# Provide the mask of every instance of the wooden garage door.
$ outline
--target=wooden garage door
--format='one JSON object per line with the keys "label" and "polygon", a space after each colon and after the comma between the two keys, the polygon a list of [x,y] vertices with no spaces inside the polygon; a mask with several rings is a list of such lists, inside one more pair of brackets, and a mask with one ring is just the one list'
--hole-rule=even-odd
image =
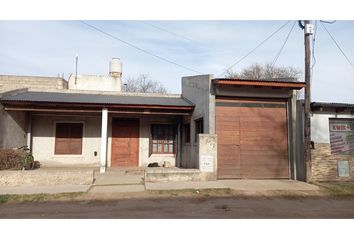
{"label": "wooden garage door", "polygon": [[122,119],[113,119],[112,126],[112,143],[111,166],[114,167],[133,167],[138,166],[139,160],[139,119],[120,120]]}
{"label": "wooden garage door", "polygon": [[259,101],[239,100],[224,98],[218,98],[216,104],[216,129],[218,145],[218,178],[243,178],[247,179],[278,178],[289,178],[289,173],[288,151],[287,130],[287,114],[286,103],[283,101]]}

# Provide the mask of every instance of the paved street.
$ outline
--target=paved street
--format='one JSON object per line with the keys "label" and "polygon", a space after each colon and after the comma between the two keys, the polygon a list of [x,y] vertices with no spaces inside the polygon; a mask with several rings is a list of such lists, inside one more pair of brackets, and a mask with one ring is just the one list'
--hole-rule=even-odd
{"label": "paved street", "polygon": [[319,198],[294,198],[296,199],[257,197],[216,197],[202,198],[190,197],[179,198],[145,198],[94,200],[90,200],[46,202],[38,202],[6,203],[0,204],[0,218],[354,218],[354,198],[337,199]]}

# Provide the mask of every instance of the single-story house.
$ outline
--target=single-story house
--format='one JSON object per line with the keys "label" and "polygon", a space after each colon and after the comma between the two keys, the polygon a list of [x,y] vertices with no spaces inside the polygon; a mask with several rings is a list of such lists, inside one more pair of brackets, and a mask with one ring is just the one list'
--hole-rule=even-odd
{"label": "single-story house", "polygon": [[[42,166],[99,166],[102,173],[109,167],[145,167],[152,162],[168,162],[168,165],[184,168],[198,169],[209,175],[211,179],[239,178],[244,179],[297,179],[297,165],[302,165],[295,149],[297,129],[296,101],[297,91],[303,88],[306,84],[290,79],[279,79],[257,80],[215,78],[211,75],[203,75],[182,77],[182,94],[146,94],[121,92],[121,69],[112,63],[109,76],[88,77],[84,75],[76,76],[72,74],[68,80],[47,78],[26,87],[26,77],[0,76],[0,85],[16,85],[16,87],[3,90],[0,97],[1,109],[0,118],[1,148],[12,148],[28,145],[35,159],[41,162]],[[15,79],[25,82],[20,85]]]}
{"label": "single-story house", "polygon": [[311,119],[311,138],[313,142],[311,174],[313,180],[336,181],[354,181],[354,104],[338,103],[312,102],[311,107],[312,114]]}

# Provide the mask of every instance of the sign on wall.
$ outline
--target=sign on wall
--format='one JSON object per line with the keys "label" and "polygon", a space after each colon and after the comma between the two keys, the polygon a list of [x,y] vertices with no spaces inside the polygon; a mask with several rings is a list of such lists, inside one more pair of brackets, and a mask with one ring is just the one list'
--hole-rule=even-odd
{"label": "sign on wall", "polygon": [[200,167],[200,171],[203,172],[213,172],[214,170],[214,157],[209,155],[202,155],[200,158],[200,164],[199,162]]}
{"label": "sign on wall", "polygon": [[348,119],[330,118],[329,121],[330,141],[331,149],[331,153],[334,154],[347,154],[354,155],[354,119]]}
{"label": "sign on wall", "polygon": [[341,177],[348,177],[350,176],[349,169],[349,161],[347,160],[338,160],[337,164],[338,166],[338,176]]}

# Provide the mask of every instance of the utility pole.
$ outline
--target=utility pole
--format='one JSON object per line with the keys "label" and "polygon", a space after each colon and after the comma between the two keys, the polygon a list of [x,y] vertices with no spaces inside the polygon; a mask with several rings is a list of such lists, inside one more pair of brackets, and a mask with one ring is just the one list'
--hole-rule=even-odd
{"label": "utility pole", "polygon": [[305,131],[304,135],[305,139],[305,153],[306,175],[306,180],[310,182],[311,176],[311,170],[312,166],[311,159],[311,111],[310,107],[311,101],[311,37],[313,33],[313,27],[310,20],[304,20],[304,34],[305,56],[305,84],[306,82],[305,91]]}

